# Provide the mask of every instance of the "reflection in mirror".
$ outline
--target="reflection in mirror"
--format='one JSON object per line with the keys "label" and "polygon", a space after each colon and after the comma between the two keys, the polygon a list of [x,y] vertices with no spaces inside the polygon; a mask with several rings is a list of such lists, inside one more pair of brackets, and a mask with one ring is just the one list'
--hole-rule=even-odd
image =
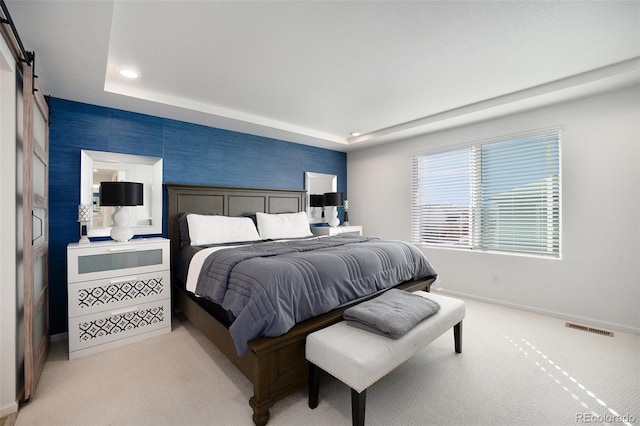
{"label": "reflection in mirror", "polygon": [[327,192],[337,192],[337,176],[335,175],[311,172],[305,172],[305,190],[307,191],[306,198],[306,209],[309,220],[309,223],[316,224],[323,223],[327,223],[328,220],[322,215],[322,207],[312,207],[311,202],[315,195],[321,195]]}
{"label": "reflection in mirror", "polygon": [[113,181],[130,181],[143,183],[143,206],[129,207],[130,223],[135,235],[158,234],[162,232],[162,158],[105,152],[81,150],[81,204],[88,204],[93,206],[93,213],[88,226],[88,237],[109,236],[112,224],[111,214],[115,211],[115,207],[99,206],[99,194],[100,182]]}

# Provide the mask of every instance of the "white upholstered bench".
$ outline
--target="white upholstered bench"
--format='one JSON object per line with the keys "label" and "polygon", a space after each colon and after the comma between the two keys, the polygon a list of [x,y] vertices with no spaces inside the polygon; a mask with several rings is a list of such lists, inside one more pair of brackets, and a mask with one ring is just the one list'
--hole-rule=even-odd
{"label": "white upholstered bench", "polygon": [[306,341],[306,358],[309,362],[309,407],[313,409],[318,406],[319,384],[319,369],[324,370],[351,387],[352,411],[352,425],[364,425],[366,396],[366,389],[418,352],[449,329],[453,327],[455,352],[461,354],[462,322],[465,315],[465,306],[463,301],[449,297],[420,291],[414,293],[429,298],[440,304],[440,311],[419,323],[407,333],[398,339],[393,339],[351,326],[343,321],[309,334]]}

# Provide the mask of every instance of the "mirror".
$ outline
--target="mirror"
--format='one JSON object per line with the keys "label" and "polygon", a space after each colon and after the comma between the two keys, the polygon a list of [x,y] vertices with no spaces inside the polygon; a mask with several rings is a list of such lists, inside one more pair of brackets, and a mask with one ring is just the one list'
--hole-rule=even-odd
{"label": "mirror", "polygon": [[162,234],[162,174],[163,162],[161,158],[106,152],[81,150],[81,174],[80,203],[94,206],[87,231],[88,237],[101,237],[110,235],[112,221],[111,216],[116,207],[99,206],[99,187],[101,181],[130,181],[143,183],[143,206],[128,207],[130,218],[130,225],[133,229],[134,235],[157,234]]}
{"label": "mirror", "polygon": [[305,172],[305,190],[307,191],[306,198],[306,209],[309,220],[309,223],[316,224],[329,222],[322,214],[322,208],[316,207],[315,208],[310,206],[311,195],[321,195],[327,192],[337,192],[337,176],[335,175],[311,172]]}

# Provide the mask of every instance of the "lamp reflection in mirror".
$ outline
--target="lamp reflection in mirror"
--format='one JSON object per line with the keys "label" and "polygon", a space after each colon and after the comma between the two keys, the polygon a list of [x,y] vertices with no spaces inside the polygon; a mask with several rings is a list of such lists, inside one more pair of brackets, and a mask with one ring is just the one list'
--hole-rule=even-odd
{"label": "lamp reflection in mirror", "polygon": [[325,215],[328,219],[328,223],[330,227],[335,227],[340,225],[340,221],[338,217],[338,206],[342,206],[344,202],[343,193],[341,192],[329,192],[323,194],[323,201],[325,208]]}
{"label": "lamp reflection in mirror", "polygon": [[319,194],[310,194],[310,210],[311,208],[310,214],[312,219],[322,218],[323,214],[323,206],[324,208],[323,199],[323,195]]}
{"label": "lamp reflection in mirror", "polygon": [[101,182],[100,187],[100,206],[113,206],[117,208],[112,217],[114,225],[110,234],[112,239],[118,241],[125,242],[131,239],[134,235],[129,223],[130,219],[127,207],[132,206],[143,205],[143,184],[135,182],[124,182]]}
{"label": "lamp reflection in mirror", "polygon": [[92,205],[79,204],[78,207],[78,218],[77,220],[80,225],[80,233],[81,237],[79,241],[80,244],[86,244],[90,242],[90,241],[87,235],[87,225],[90,220],[92,211]]}

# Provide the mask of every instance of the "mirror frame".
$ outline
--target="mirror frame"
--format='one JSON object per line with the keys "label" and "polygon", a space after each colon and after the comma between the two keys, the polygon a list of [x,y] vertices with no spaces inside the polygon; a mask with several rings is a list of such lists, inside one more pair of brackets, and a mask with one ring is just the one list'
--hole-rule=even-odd
{"label": "mirror frame", "polygon": [[306,207],[308,219],[310,224],[316,224],[327,223],[328,219],[317,218],[313,218],[310,204],[310,195],[316,193],[311,191],[315,183],[318,184],[322,184],[322,187],[326,188],[330,188],[330,190],[322,190],[321,195],[325,192],[337,192],[337,176],[335,175],[313,172],[305,172]]}
{"label": "mirror frame", "polygon": [[[151,211],[151,225],[147,225],[131,226],[135,235],[162,234],[162,198],[163,200],[162,187],[163,159],[161,158],[111,152],[81,150],[81,172],[80,195],[80,203],[83,204],[93,205],[93,190],[92,192],[94,163],[97,162],[112,163],[116,164],[120,163],[148,165],[152,166]],[[110,237],[111,227],[93,227],[93,215],[91,215],[91,220],[87,227],[87,235],[90,237]],[[113,169],[117,169],[115,165]]]}

